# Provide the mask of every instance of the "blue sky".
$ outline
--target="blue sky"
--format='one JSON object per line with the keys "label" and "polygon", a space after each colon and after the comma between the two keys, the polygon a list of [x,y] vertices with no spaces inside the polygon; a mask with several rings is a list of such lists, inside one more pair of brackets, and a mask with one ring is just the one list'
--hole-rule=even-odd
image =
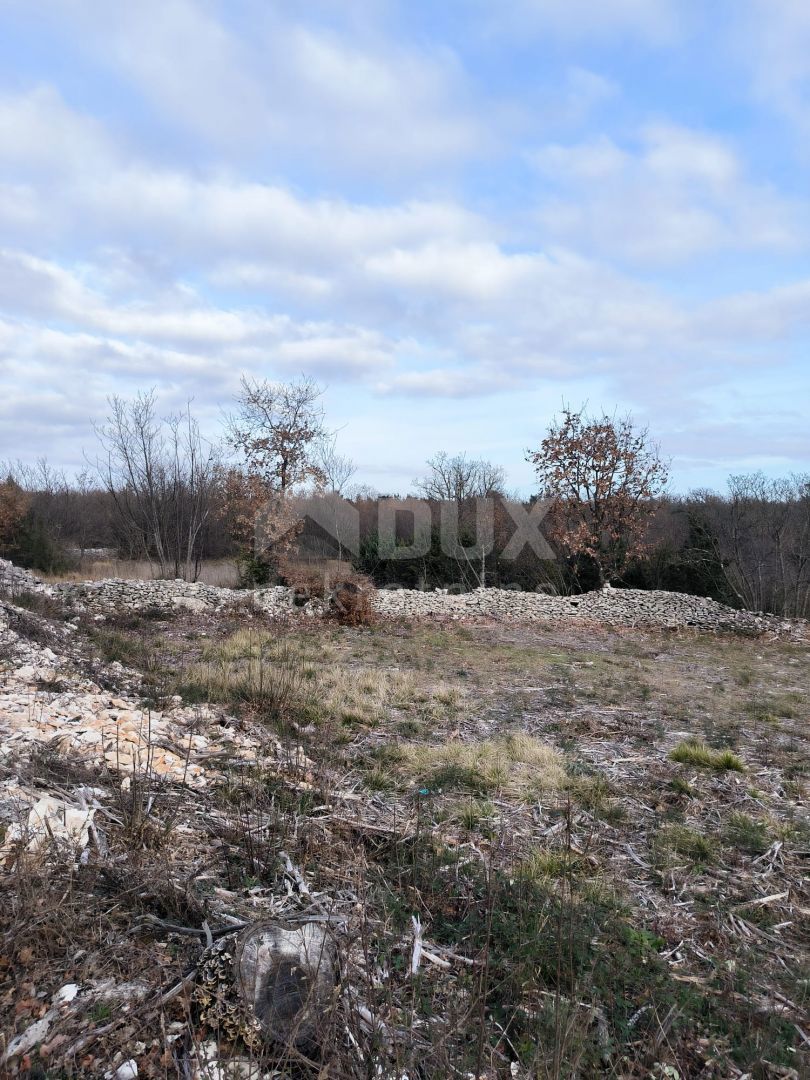
{"label": "blue sky", "polygon": [[363,481],[382,491],[405,490],[434,451],[466,451],[504,464],[514,489],[533,489],[524,449],[537,444],[562,401],[634,414],[673,460],[673,490],[723,486],[728,473],[762,469],[771,474],[810,469],[810,7],[807,0],[461,0],[315,0],[306,4],[275,0],[0,0],[0,458],[47,458],[70,469],[81,467],[108,395],[157,386],[167,412],[190,398],[212,434],[243,373],[287,380],[304,371],[324,383],[327,415]]}

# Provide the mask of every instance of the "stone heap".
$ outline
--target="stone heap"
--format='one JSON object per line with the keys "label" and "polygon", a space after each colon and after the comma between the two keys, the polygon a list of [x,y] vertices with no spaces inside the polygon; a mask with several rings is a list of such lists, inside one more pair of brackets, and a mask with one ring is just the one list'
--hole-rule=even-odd
{"label": "stone heap", "polygon": [[691,627],[711,631],[725,630],[749,632],[775,631],[788,633],[796,624],[768,614],[735,610],[710,599],[672,592],[608,588],[574,596],[559,596],[482,587],[465,595],[448,595],[445,591],[427,592],[406,589],[378,592],[375,597],[375,606],[380,615],[405,618],[442,617],[460,620],[472,617],[484,617],[525,621],[576,619],[632,627]]}
{"label": "stone heap", "polygon": [[[184,706],[177,696],[163,710],[144,709],[138,699],[124,690],[111,694],[69,660],[70,627],[48,623],[53,635],[65,635],[64,649],[54,640],[52,648],[18,634],[11,625],[14,609],[0,602],[0,759],[10,758],[36,744],[45,744],[62,753],[78,753],[85,761],[104,764],[127,775],[137,771],[195,784],[204,783],[205,774],[240,760],[254,760],[259,746],[235,726],[221,724],[222,710],[212,706]],[[125,668],[113,663],[110,672],[122,686],[127,683]]]}
{"label": "stone heap", "polygon": [[51,594],[66,600],[78,610],[84,609],[96,613],[108,614],[140,610],[151,607],[166,609],[183,608],[194,611],[216,611],[248,602],[268,614],[280,614],[293,608],[293,591],[283,586],[274,586],[250,591],[210,586],[200,582],[188,582],[181,580],[130,580],[109,579],[77,583],[63,583],[50,587]]}
{"label": "stone heap", "polygon": [[[521,621],[553,621],[571,619],[631,627],[695,628],[707,631],[768,632],[802,636],[806,631],[806,624],[763,613],[736,610],[706,598],[681,593],[608,588],[570,597],[483,587],[462,595],[449,595],[446,589],[429,592],[405,589],[380,590],[372,600],[379,616],[399,618],[445,618],[455,620],[479,617]],[[297,607],[294,590],[279,585],[246,591],[175,580],[108,580],[47,585],[4,560],[0,560],[0,587],[12,593],[25,590],[41,591],[68,602],[74,611],[106,615],[155,607],[163,609],[179,608],[214,612],[246,604],[273,617],[296,611],[313,617],[322,614],[328,605],[316,599]]]}
{"label": "stone heap", "polygon": [[25,591],[47,591],[47,587],[29,571],[16,566],[8,560],[0,559],[0,590],[7,594],[12,595]]}

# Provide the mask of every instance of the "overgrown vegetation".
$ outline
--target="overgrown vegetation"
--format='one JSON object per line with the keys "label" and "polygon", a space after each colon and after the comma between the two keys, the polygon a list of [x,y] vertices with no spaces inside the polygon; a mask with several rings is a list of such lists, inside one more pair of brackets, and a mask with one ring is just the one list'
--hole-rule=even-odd
{"label": "overgrown vegetation", "polygon": [[[178,691],[191,706],[188,735],[233,739],[234,752],[204,757],[211,780],[203,787],[101,767],[51,751],[11,764],[23,782],[62,792],[94,790],[101,838],[81,856],[55,841],[34,854],[15,849],[0,871],[10,902],[0,914],[0,964],[9,989],[0,993],[0,1012],[8,1036],[30,1027],[59,987],[76,981],[88,1003],[52,1029],[66,1041],[30,1051],[30,1075],[102,1075],[131,1055],[146,1078],[184,1075],[207,1038],[289,1076],[415,1076],[644,1077],[745,1074],[776,1080],[806,1069],[807,945],[799,912],[810,903],[801,867],[808,842],[804,697],[810,666],[807,644],[578,627],[378,625],[359,629],[328,621],[267,623],[255,611],[217,616],[155,610],[80,626],[72,639],[94,659],[96,677],[116,678],[100,661],[118,659],[141,676],[124,691],[154,709],[168,708]],[[192,994],[162,999],[201,960],[208,931],[229,936],[229,922],[313,920],[326,924],[339,956],[340,992],[324,1018],[324,1044],[301,1057],[279,1045],[259,1053],[211,1028]],[[146,987],[128,1014],[114,987]],[[54,610],[23,612],[38,634]],[[235,742],[248,734],[256,749],[246,757]],[[703,728],[707,742],[672,735]],[[40,708],[52,690],[35,688]]]}

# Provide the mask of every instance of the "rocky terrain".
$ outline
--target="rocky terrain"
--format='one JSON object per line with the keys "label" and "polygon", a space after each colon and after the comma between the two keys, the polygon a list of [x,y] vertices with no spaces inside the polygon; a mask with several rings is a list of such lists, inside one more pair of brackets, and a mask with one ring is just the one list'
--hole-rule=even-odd
{"label": "rocky terrain", "polygon": [[807,791],[810,643],[805,625],[727,609],[699,598],[615,589],[573,598],[490,589],[459,596],[391,590],[375,595],[379,624],[356,630],[319,617],[326,607],[277,588],[245,593],[180,582],[108,582],[53,587],[0,563],[0,888],[9,899],[0,911],[0,1074],[34,1077],[364,1077],[407,1078],[569,1076],[799,1078],[810,1068]]}

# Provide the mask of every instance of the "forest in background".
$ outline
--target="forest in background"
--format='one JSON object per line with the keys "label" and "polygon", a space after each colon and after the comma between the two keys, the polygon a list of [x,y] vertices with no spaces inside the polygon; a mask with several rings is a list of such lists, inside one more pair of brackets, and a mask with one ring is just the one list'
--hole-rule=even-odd
{"label": "forest in background", "polygon": [[[678,591],[707,596],[736,607],[804,618],[810,616],[810,474],[771,479],[758,472],[730,477],[726,493],[699,491],[677,497],[666,492],[666,467],[648,433],[624,419],[567,410],[548,430],[539,450],[526,453],[538,471],[536,498],[549,499],[550,511],[542,527],[554,558],[541,558],[527,547],[514,560],[501,557],[515,526],[506,504],[516,501],[501,466],[463,454],[440,453],[431,459],[409,493],[384,495],[354,484],[355,465],[338,452],[335,435],[327,429],[317,384],[304,378],[285,384],[246,380],[220,443],[204,439],[189,405],[181,415],[161,417],[155,392],[110,401],[110,414],[96,429],[98,448],[83,472],[74,477],[40,459],[34,465],[9,461],[0,466],[0,555],[46,575],[81,570],[103,553],[124,562],[146,561],[153,576],[196,580],[207,562],[231,559],[243,587],[266,583],[313,584],[312,568],[337,560],[371,579],[377,587],[444,588],[462,592],[483,585],[563,593],[584,591],[609,581],[617,586]],[[359,514],[360,549],[350,554],[310,518],[298,519],[290,507],[292,494],[340,494]],[[406,508],[409,495],[430,505],[430,531],[421,554],[410,558],[381,544],[378,527],[383,500],[404,499],[395,512],[396,545],[412,544],[414,523]],[[447,554],[439,533],[444,507],[454,505],[460,544],[475,547],[477,502],[485,498],[494,508],[495,545],[486,557]],[[271,539],[257,549],[255,516],[272,505]]]}

